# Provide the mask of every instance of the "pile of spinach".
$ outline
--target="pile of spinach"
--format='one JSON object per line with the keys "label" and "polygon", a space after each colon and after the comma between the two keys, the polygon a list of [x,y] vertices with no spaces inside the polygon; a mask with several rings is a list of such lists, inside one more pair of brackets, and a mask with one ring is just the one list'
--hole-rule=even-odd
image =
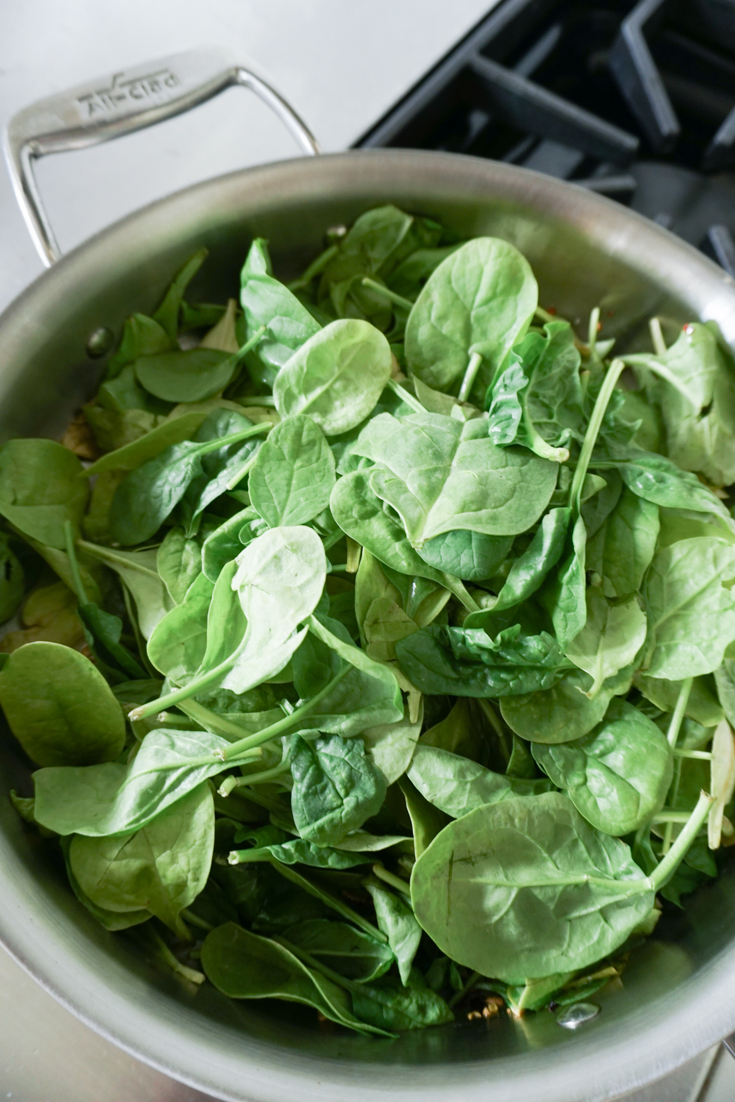
{"label": "pile of spinach", "polygon": [[191,985],[207,980],[233,999],[282,998],[314,1007],[322,1018],[368,1035],[429,1026],[500,995],[516,1013],[583,998],[617,975],[634,940],[652,932],[661,910],[718,873],[713,853],[732,841],[735,776],[735,529],[723,487],[735,479],[734,363],[711,325],[689,324],[669,345],[654,318],[651,349],[609,359],[612,341],[598,341],[599,313],[593,311],[587,340],[540,308],[534,272],[513,244],[488,237],[461,242],[436,223],[387,206],[365,213],[288,286],[273,275],[266,241],[254,240],[244,265],[239,303],[191,305],[187,289],[206,255],[200,251],[179,271],[156,313],[130,317],[97,393],[63,441],[16,439],[0,447],[0,603],[4,620],[20,616],[0,641],[0,703],[14,737],[34,767],[32,794],[11,796],[20,815],[61,851],[74,894],[108,931],[124,931]]}

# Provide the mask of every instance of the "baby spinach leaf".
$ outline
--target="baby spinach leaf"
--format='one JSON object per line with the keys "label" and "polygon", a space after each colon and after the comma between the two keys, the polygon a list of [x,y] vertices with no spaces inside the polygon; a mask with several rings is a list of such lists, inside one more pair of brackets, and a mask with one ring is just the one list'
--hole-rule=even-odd
{"label": "baby spinach leaf", "polygon": [[106,379],[115,379],[125,366],[132,363],[142,356],[165,351],[171,348],[175,338],[175,331],[173,337],[154,319],[141,313],[135,313],[126,319],[119,347],[108,361],[106,369]]}
{"label": "baby spinach leaf", "polygon": [[312,1006],[328,1019],[363,1033],[384,1033],[356,1018],[351,1011],[349,994],[319,973],[309,969],[286,948],[271,940],[251,933],[230,921],[209,933],[202,947],[201,964],[211,983],[230,998],[279,998]]}
{"label": "baby spinach leaf", "polygon": [[176,274],[160,305],[153,315],[153,320],[163,328],[173,343],[177,338],[180,312],[183,304],[183,297],[189,284],[204,262],[208,254],[208,250],[202,247],[189,257]]}
{"label": "baby spinach leaf", "polygon": [[135,602],[141,632],[144,638],[149,638],[157,624],[173,606],[173,602],[156,568],[156,551],[125,552],[117,549],[103,547],[84,541],[78,541],[78,546],[87,555],[102,562],[117,573]]}
{"label": "baby spinach leaf", "polygon": [[370,478],[370,488],[400,514],[411,542],[418,547],[433,536],[461,528],[493,536],[510,536],[524,531],[535,523],[548,504],[556,482],[558,466],[524,452],[497,448],[487,436],[485,422],[476,419],[465,423],[427,412],[400,419],[384,413],[371,420],[352,449],[379,465]]}
{"label": "baby spinach leaf", "polygon": [[347,978],[359,983],[372,981],[385,973],[393,963],[394,955],[389,946],[372,938],[365,933],[345,923],[319,919],[309,919],[288,928],[284,933],[289,942],[305,950],[314,958]]}
{"label": "baby spinach leaf", "polygon": [[[543,333],[530,332],[515,348],[530,383],[521,398],[524,413],[519,441],[525,443],[535,451],[550,458],[548,445],[555,449],[566,445],[570,439],[581,440],[583,435],[583,398],[579,372],[581,358],[575,344],[574,333],[570,324],[564,321],[555,321],[545,324]],[[548,446],[539,445],[536,435]]]}
{"label": "baby spinach leaf", "polygon": [[608,834],[620,836],[633,832],[653,817],[663,807],[673,774],[673,757],[666,738],[654,722],[637,709],[621,700],[613,700],[603,722],[590,733],[573,742],[552,745],[532,744],[532,752],[536,761],[557,787],[565,789],[577,809],[592,826]]}
{"label": "baby spinach leaf", "polygon": [[717,334],[706,324],[694,323],[684,327],[677,340],[664,355],[653,357],[674,375],[689,397],[676,388],[656,379],[647,387],[650,397],[660,408],[666,428],[666,448],[669,458],[678,466],[689,471],[699,471],[714,485],[728,485],[735,480],[735,371],[729,351],[718,341]]}
{"label": "baby spinach leaf", "polygon": [[387,512],[382,502],[370,489],[369,471],[357,471],[338,479],[330,498],[330,508],[337,523],[344,532],[369,551],[380,562],[400,573],[408,576],[428,579],[458,595],[468,596],[460,580],[426,564],[409,542],[402,524]]}
{"label": "baby spinach leaf", "polygon": [[154,535],[186,493],[191,483],[204,473],[202,461],[207,454],[239,443],[263,432],[264,425],[254,425],[249,425],[227,436],[211,438],[202,443],[187,441],[171,446],[129,474],[116,490],[111,507],[110,526],[113,537],[118,543],[127,546],[144,542]]}
{"label": "baby spinach leaf", "polygon": [[208,451],[201,456],[202,473],[191,481],[179,506],[180,513],[189,529],[195,526],[194,521],[205,508],[227,491],[231,479],[249,462],[253,460],[261,445],[261,438],[258,432],[267,432],[269,427],[264,421],[254,427],[254,431],[240,441],[233,438],[238,434],[246,434],[253,427],[251,421],[236,410],[220,408],[212,411],[200,427],[194,438],[196,443],[207,444],[214,441],[220,441],[220,446]]}
{"label": "baby spinach leaf", "polygon": [[403,1030],[412,1030],[454,1021],[454,1015],[444,1000],[435,992],[424,985],[419,973],[419,982],[414,987],[413,982],[417,977],[415,969],[411,976],[411,986],[405,987],[397,977],[386,975],[371,985],[363,984],[352,989],[353,1011],[376,1028]]}
{"label": "baby spinach leaf", "polygon": [[586,734],[602,720],[612,696],[628,692],[632,679],[633,669],[628,667],[607,680],[591,699],[588,695],[593,679],[581,669],[566,670],[551,688],[518,696],[504,696],[500,703],[501,716],[513,731],[528,741],[552,744],[574,740]]}
{"label": "baby spinach leaf", "polygon": [[13,652],[0,672],[0,701],[11,730],[31,760],[42,766],[67,766],[113,761],[122,751],[125,740],[125,721],[120,707],[103,677],[88,659],[77,651],[57,643],[39,641],[29,643]]}
{"label": "baby spinach leaf", "polygon": [[182,604],[189,588],[201,573],[202,552],[196,540],[187,538],[183,529],[177,526],[169,530],[157,551],[156,564],[157,570],[175,604]]}
{"label": "baby spinach leaf", "polygon": [[410,888],[417,919],[442,951],[461,964],[512,983],[588,966],[619,947],[652,909],[655,892],[623,842],[590,829],[565,795],[547,794],[482,806],[444,829],[415,864]]}
{"label": "baby spinach leaf", "polygon": [[503,446],[513,443],[524,444],[541,457],[561,462],[569,458],[567,445],[572,438],[581,440],[583,433],[583,398],[579,372],[580,358],[569,323],[561,321],[546,324],[544,333],[532,332],[513,348],[510,359],[490,391],[488,433],[494,443]]}
{"label": "baby spinach leaf", "polygon": [[403,718],[397,721],[368,728],[362,731],[360,736],[371,760],[384,776],[388,785],[398,780],[407,770],[411,761],[423,723],[423,701],[421,701],[415,722],[411,720],[408,707]]}
{"label": "baby spinach leaf", "polygon": [[405,775],[398,780],[398,786],[403,794],[413,833],[414,853],[416,857],[420,856],[436,836],[449,823],[449,817],[442,811],[426,799]]}
{"label": "baby spinach leaf", "polygon": [[219,687],[243,693],[278,673],[289,660],[304,636],[305,630],[298,631],[298,625],[309,617],[322,594],[326,572],[326,559],[321,541],[314,531],[301,525],[270,530],[252,541],[240,554],[231,584],[246,620],[247,626],[241,642],[232,655],[221,660],[229,668],[218,682]]}
{"label": "baby spinach leaf", "polygon": [[654,556],[660,527],[658,506],[638,496],[626,488],[616,507],[588,543],[587,554],[587,567],[601,575],[603,591],[607,597],[624,597],[639,591],[644,575]]}
{"label": "baby spinach leaf", "polygon": [[481,761],[485,755],[487,748],[484,734],[468,698],[459,697],[455,701],[449,713],[438,723],[432,726],[421,735],[420,744],[435,747],[460,755],[473,761]]}
{"label": "baby spinach leaf", "polygon": [[248,487],[253,506],[270,527],[305,524],[319,515],[328,505],[331,492],[335,484],[335,460],[324,435],[314,420],[304,415],[294,415],[275,427],[260,449],[255,464],[250,472]]}
{"label": "baby spinach leaf", "polygon": [[191,439],[207,416],[204,411],[192,411],[184,413],[180,416],[168,418],[154,428],[121,447],[107,453],[88,467],[85,474],[89,477],[108,471],[123,470],[127,471],[135,469],[156,456],[167,447]]}
{"label": "baby spinach leaf", "polygon": [[79,476],[84,472],[79,458],[68,449],[50,440],[42,439],[12,439],[0,447],[0,513],[23,535],[56,549],[65,549],[65,521],[70,521],[75,531],[79,529],[89,493],[87,483]]}
{"label": "baby spinach leaf", "polygon": [[109,911],[125,913],[146,909],[155,915],[181,937],[189,937],[180,915],[181,910],[190,905],[205,886],[211,865],[214,839],[214,810],[211,790],[204,782],[135,833],[113,838],[74,836],[69,849],[70,867],[81,889],[92,903]]}
{"label": "baby spinach leaf", "polygon": [[249,354],[251,360],[258,362],[268,369],[273,377],[296,350],[321,329],[320,325],[292,292],[273,276],[266,240],[257,237],[253,242],[242,270],[240,299],[249,333],[253,333],[264,324],[268,329],[265,339]]}
{"label": "baby spinach leaf", "polygon": [[406,357],[412,372],[435,389],[449,391],[461,381],[472,355],[480,355],[485,363],[484,377],[479,380],[483,388],[502,364],[514,343],[525,333],[537,305],[538,289],[530,265],[512,244],[495,238],[477,238],[463,245],[442,261],[427,281],[410,314],[406,329]]}
{"label": "baby spinach leaf", "polygon": [[481,581],[492,576],[505,559],[512,545],[512,537],[490,536],[471,531],[461,530],[453,530],[427,540],[417,551],[423,560],[440,571],[455,575],[469,581]]}
{"label": "baby spinach leaf", "polygon": [[278,373],[273,390],[277,410],[283,418],[299,414],[308,414],[327,436],[335,436],[354,428],[372,412],[391,375],[391,352],[387,341],[381,333],[367,322],[356,319],[336,320],[317,332],[295,352]]}
{"label": "baby spinach leaf", "polygon": [[362,743],[358,739],[346,740],[338,735],[308,741],[295,734],[292,738],[291,769],[294,783],[291,796],[291,806],[294,820],[301,837],[318,845],[333,845],[378,812],[385,797],[386,786],[384,777],[367,757]]}
{"label": "baby spinach leaf", "polygon": [[714,799],[708,818],[708,844],[710,851],[720,847],[723,827],[724,813],[735,792],[735,737],[729,723],[725,720],[716,728],[712,742],[710,769],[710,781],[709,790]]}
{"label": "baby spinach leaf", "polygon": [[[238,864],[243,864],[274,859],[286,865],[299,864],[325,869],[345,869],[366,863],[371,859],[356,853],[344,852],[329,846],[318,846],[302,838],[298,838],[270,844],[261,843],[255,838],[255,848],[235,851],[230,859],[233,864],[236,856]],[[236,842],[244,840],[238,831]],[[250,832],[251,835],[258,832]]]}
{"label": "baby spinach leaf", "polygon": [[729,521],[729,515],[723,504],[694,474],[681,470],[666,457],[652,453],[636,452],[618,465],[625,483],[635,494],[659,506],[717,515]]}
{"label": "baby spinach leaf", "polygon": [[146,355],[135,361],[134,368],[137,379],[147,392],[168,402],[197,402],[211,397],[222,391],[229,384],[237,365],[237,356],[215,349],[198,347],[186,350],[177,349],[152,355]]}
{"label": "baby spinach leaf", "polygon": [[422,692],[432,695],[445,693],[456,696],[497,697],[525,694],[552,687],[571,666],[554,638],[545,632],[535,636],[520,636],[512,632],[502,632],[494,642],[482,629],[461,629],[431,625],[397,642],[396,651],[401,667],[408,678]]}
{"label": "baby spinach leaf", "polygon": [[60,838],[60,846],[65,862],[68,880],[74,894],[79,901],[107,931],[114,932],[127,929],[147,921],[152,917],[150,911],[141,909],[133,911],[119,912],[108,910],[93,903],[91,899],[82,891],[73,873],[69,860],[69,850],[71,838]]}
{"label": "baby spinach leaf", "polygon": [[561,647],[565,649],[584,627],[586,620],[585,586],[586,532],[583,518],[579,516],[576,520],[572,529],[568,558],[563,562],[556,577],[548,587],[544,596],[551,611],[552,621],[557,638]]}
{"label": "baby spinach leaf", "polygon": [[443,260],[461,246],[456,244],[440,247],[418,248],[402,261],[388,277],[386,281],[390,289],[404,297],[414,300],[428,279]]}
{"label": "baby spinach leaf", "polygon": [[409,780],[428,801],[454,819],[459,818],[480,806],[515,796],[530,796],[549,790],[548,781],[528,781],[496,773],[460,755],[420,742],[417,746],[408,774]]}
{"label": "baby spinach leaf", "polygon": [[77,613],[84,627],[88,645],[110,681],[118,681],[125,678],[144,678],[147,674],[128,650],[120,642],[123,625],[120,618],[105,611],[92,602],[79,603]]}
{"label": "baby spinach leaf", "polygon": [[75,833],[91,837],[116,836],[140,829],[207,779],[224,770],[223,762],[214,755],[229,746],[228,740],[204,731],[177,730],[169,728],[152,731],[146,735],[137,754],[128,765],[111,762],[83,767],[46,767],[34,773],[37,822],[62,835]]}
{"label": "baby spinach leaf", "polygon": [[[531,596],[540,586],[551,569],[556,565],[564,549],[572,511],[566,507],[552,509],[544,516],[527,549],[513,563],[492,612],[497,612],[512,607]],[[466,622],[467,627],[483,627],[481,620],[488,617],[482,613],[471,613]]]}
{"label": "baby spinach leaf", "polygon": [[21,604],[25,591],[25,580],[23,568],[18,558],[9,545],[7,538],[0,536],[0,623],[4,623],[14,615]]}
{"label": "baby spinach leaf", "polygon": [[727,645],[735,639],[735,601],[731,589],[735,574],[735,547],[718,538],[697,538],[678,542],[660,551],[656,556],[648,572],[643,591],[650,626],[651,640],[646,672],[651,677],[678,680],[712,672],[721,665]]}
{"label": "baby spinach leaf", "polygon": [[206,653],[208,616],[215,585],[200,573],[187,592],[181,604],[170,610],[157,624],[150,637],[147,647],[148,657],[153,666],[176,684],[188,678],[193,677],[199,668]]}
{"label": "baby spinach leaf", "polygon": [[334,632],[330,629],[336,626],[333,621],[324,621],[312,615],[308,620],[310,633],[332,650],[343,660],[368,677],[377,681],[393,701],[393,711],[390,717],[386,716],[384,721],[397,722],[403,717],[403,705],[399,688],[393,673],[381,663],[376,662],[352,643],[351,639],[345,637],[349,634],[345,630]]}
{"label": "baby spinach leaf", "polygon": [[[605,479],[598,475],[588,474],[583,485],[581,496],[581,514],[584,520],[588,540],[595,535],[616,507],[624,487],[621,476],[615,469],[605,470]],[[585,493],[589,484],[595,486],[591,493]]]}
{"label": "baby spinach leaf", "polygon": [[255,509],[250,506],[224,521],[215,529],[207,535],[202,544],[201,555],[202,572],[214,583],[225,564],[235,559],[241,552],[244,546],[239,537],[241,530],[247,522],[259,519]]}
{"label": "baby spinach leaf", "polygon": [[632,663],[645,643],[647,631],[646,618],[635,595],[611,605],[596,586],[587,590],[587,619],[584,627],[566,647],[565,654],[576,665],[587,672],[594,680],[587,694],[592,697],[599,691],[605,681]]}
{"label": "baby spinach leaf", "polygon": [[501,370],[489,393],[488,420],[488,436],[496,446],[506,446],[516,442],[523,417],[523,406],[520,394],[528,385],[529,379],[524,371],[519,355],[511,349],[507,363]]}
{"label": "baby spinach leaf", "polygon": [[[303,720],[303,729],[315,730],[347,736],[363,734],[367,728],[379,731],[398,723],[402,715],[402,703],[393,674],[383,666],[373,663],[368,670],[350,667],[342,678],[324,695]],[[342,658],[326,644],[319,640],[310,632],[293,656],[294,683],[301,699],[312,697],[327,687],[327,683],[343,668]],[[330,629],[346,646],[354,650],[348,631],[338,622],[327,619]],[[376,744],[381,740],[375,735]]]}
{"label": "baby spinach leaf", "polygon": [[397,962],[402,983],[406,986],[409,982],[413,962],[421,940],[422,932],[407,898],[409,887],[406,883],[406,898],[376,882],[367,882],[366,887],[372,897],[379,928],[387,936],[390,949]]}

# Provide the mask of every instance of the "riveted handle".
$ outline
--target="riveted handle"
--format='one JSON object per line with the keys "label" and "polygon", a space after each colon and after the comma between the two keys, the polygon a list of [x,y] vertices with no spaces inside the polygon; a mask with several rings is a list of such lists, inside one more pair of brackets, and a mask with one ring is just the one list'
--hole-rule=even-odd
{"label": "riveted handle", "polygon": [[37,188],[33,172],[33,161],[45,155],[88,147],[145,128],[189,110],[233,86],[247,87],[270,107],[308,155],[320,152],[317,141],[295,111],[271,86],[250,71],[240,66],[223,50],[203,49],[184,52],[101,77],[30,105],[12,118],[4,135],[5,153],[16,196],[32,238],[44,263],[49,266],[62,255]]}

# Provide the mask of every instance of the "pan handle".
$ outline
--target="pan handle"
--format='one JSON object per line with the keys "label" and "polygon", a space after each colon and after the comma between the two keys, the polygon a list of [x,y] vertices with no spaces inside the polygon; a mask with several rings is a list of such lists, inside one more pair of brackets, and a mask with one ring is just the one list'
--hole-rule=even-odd
{"label": "pan handle", "polygon": [[49,154],[88,147],[147,127],[185,112],[233,86],[247,87],[272,109],[308,155],[321,152],[317,141],[292,107],[268,84],[250,71],[236,64],[224,50],[198,49],[173,55],[91,81],[30,105],[12,118],[4,135],[5,154],[16,196],[31,236],[44,264],[49,267],[61,254],[34,178],[33,160]]}

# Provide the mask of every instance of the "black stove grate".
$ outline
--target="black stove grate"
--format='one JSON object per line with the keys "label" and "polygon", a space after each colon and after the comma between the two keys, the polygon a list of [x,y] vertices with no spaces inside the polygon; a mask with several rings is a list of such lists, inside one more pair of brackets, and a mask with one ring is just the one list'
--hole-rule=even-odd
{"label": "black stove grate", "polygon": [[355,145],[424,148],[467,153],[521,165],[595,189],[647,215],[699,247],[735,276],[735,164],[735,0],[534,0],[504,0]]}

